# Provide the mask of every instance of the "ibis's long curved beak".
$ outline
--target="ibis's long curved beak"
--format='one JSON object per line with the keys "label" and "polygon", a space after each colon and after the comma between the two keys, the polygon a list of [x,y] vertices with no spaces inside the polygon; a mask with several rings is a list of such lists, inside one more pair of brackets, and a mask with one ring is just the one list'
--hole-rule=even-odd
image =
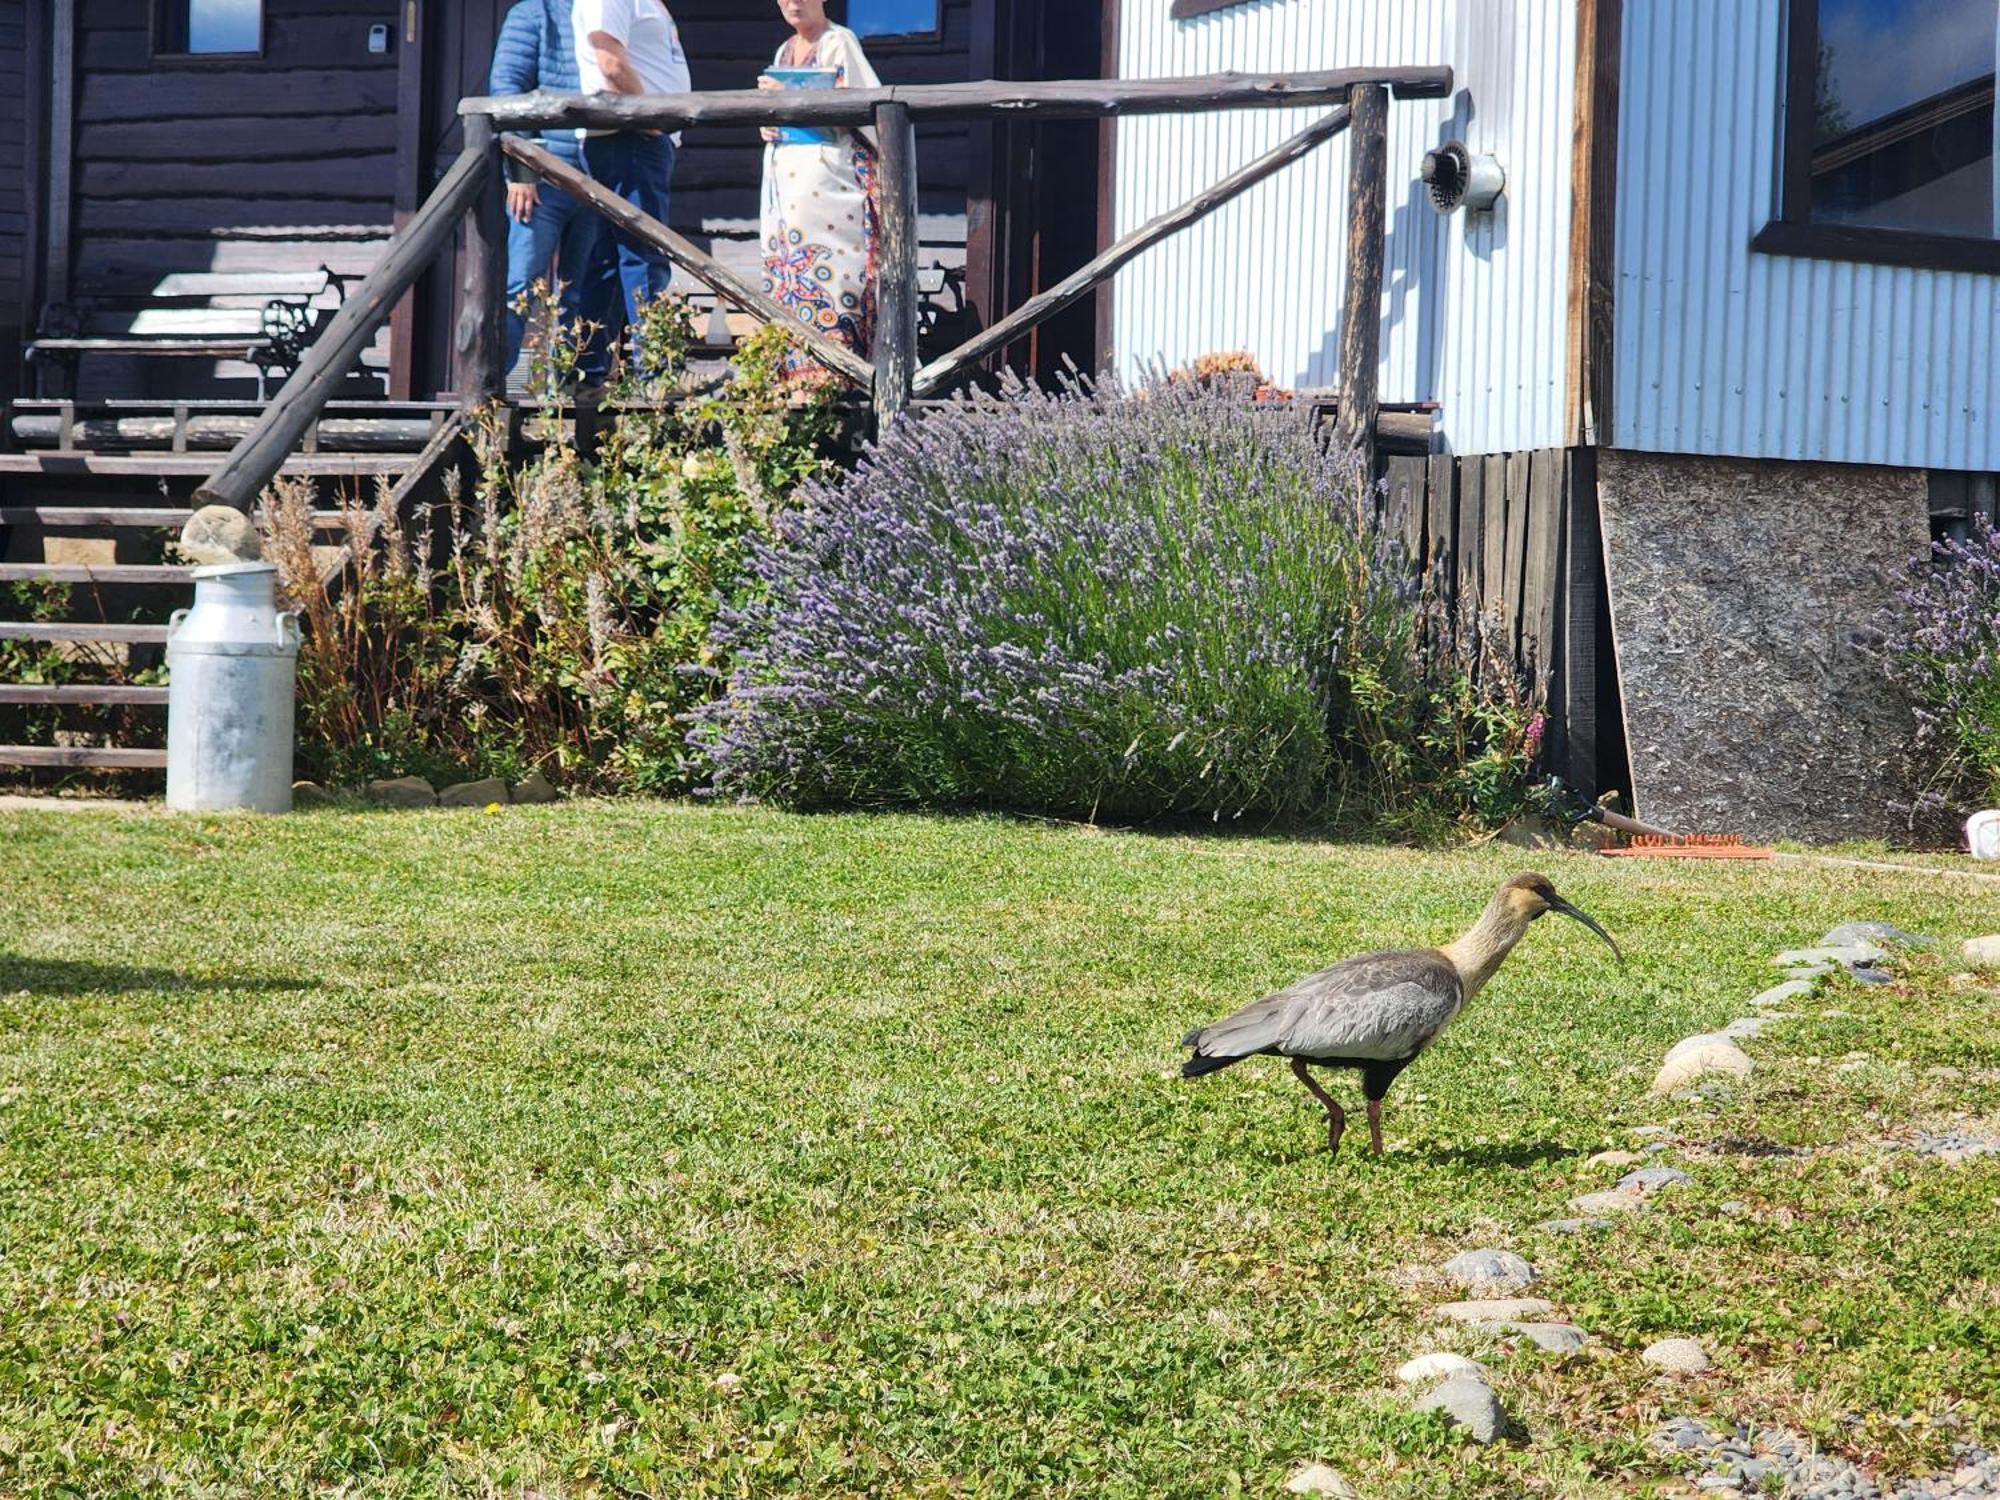
{"label": "ibis's long curved beak", "polygon": [[1587,914],[1559,897],[1555,897],[1551,902],[1551,909],[1577,920],[1598,935],[1611,949],[1620,964],[1624,962],[1622,952],[1616,943],[1601,925]]}

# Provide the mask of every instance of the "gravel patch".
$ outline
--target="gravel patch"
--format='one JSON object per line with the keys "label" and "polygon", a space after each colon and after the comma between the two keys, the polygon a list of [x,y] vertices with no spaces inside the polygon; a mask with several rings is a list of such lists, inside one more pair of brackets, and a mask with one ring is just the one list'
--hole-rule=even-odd
{"label": "gravel patch", "polygon": [[1649,1445],[1694,1475],[1697,1488],[1708,1495],[1734,1490],[1747,1494],[1769,1493],[1772,1488],[1793,1500],[1992,1500],[2000,1495],[2000,1457],[1973,1444],[1958,1450],[1955,1469],[1935,1475],[1898,1480],[1872,1475],[1849,1461],[1817,1451],[1806,1438],[1776,1429],[1753,1429],[1741,1424],[1725,1431],[1694,1418],[1680,1417],[1665,1422],[1648,1437]]}

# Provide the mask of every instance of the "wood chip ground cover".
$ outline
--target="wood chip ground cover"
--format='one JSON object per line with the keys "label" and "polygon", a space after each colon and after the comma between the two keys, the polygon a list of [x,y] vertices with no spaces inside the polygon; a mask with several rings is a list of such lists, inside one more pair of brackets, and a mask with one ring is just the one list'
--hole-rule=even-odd
{"label": "wood chip ground cover", "polygon": [[[1957,938],[2000,929],[2000,895],[1976,883],[1812,867],[1722,868],[1558,858],[1548,873],[1632,955],[1620,971],[1582,929],[1542,923],[1472,1010],[1390,1095],[1387,1159],[1326,1158],[1315,1106],[1276,1063],[1184,1084],[1173,1044],[1190,1026],[1352,950],[1453,936],[1521,856],[1096,832],[982,819],[842,818],[636,804],[509,809],[502,815],[316,813],[271,822],[0,812],[12,864],[0,920],[0,1492],[410,1495],[1273,1494],[1302,1462],[1328,1461],[1364,1496],[1600,1496],[1688,1491],[1646,1435],[1675,1415],[1795,1430],[1892,1477],[1950,1468],[1953,1445],[2000,1435],[2000,1157],[1926,1161],[1907,1143],[2000,1120],[2000,995],[1954,975]],[[1867,918],[1946,938],[1876,990],[1833,979],[1746,1047],[1757,1073],[1712,1105],[1645,1096],[1668,1046],[1746,1014],[1777,952]],[[1564,1359],[1432,1323],[1426,1309],[1454,1294],[1419,1273],[1471,1247],[1514,1249],[1540,1272],[1533,1288],[1593,1341]],[[1472,1451],[1398,1389],[1399,1364],[1446,1346],[1478,1357],[1528,1438]],[[1532,1228],[1618,1176],[1589,1155],[1652,1144],[1644,1125],[1673,1128],[1658,1161],[1695,1177],[1602,1228],[1557,1235]],[[1663,1376],[1637,1354],[1662,1337],[1699,1338],[1716,1363],[1702,1376]]]}

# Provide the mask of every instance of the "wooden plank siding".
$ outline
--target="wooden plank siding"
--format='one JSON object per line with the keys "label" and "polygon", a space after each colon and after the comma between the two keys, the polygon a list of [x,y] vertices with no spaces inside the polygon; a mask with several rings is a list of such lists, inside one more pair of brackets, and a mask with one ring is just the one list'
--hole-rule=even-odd
{"label": "wooden plank siding", "polygon": [[1500,455],[1388,459],[1383,466],[1382,520],[1445,608],[1483,615],[1547,707],[1544,766],[1593,796],[1606,788],[1630,786],[1605,586],[1594,449],[1550,449]]}
{"label": "wooden plank siding", "polygon": [[23,304],[28,279],[30,198],[36,177],[25,158],[33,135],[26,116],[32,94],[28,87],[27,0],[0,0],[0,399],[14,393],[20,365],[21,318],[16,313]]}
{"label": "wooden plank siding", "polygon": [[[399,0],[266,0],[265,52],[254,61],[156,60],[151,54],[149,0],[78,0],[72,288],[75,297],[144,295],[169,273],[192,271],[309,270],[323,264],[346,276],[371,268],[391,231],[398,57],[367,51],[369,28],[397,23]],[[189,368],[190,361],[92,359],[81,366],[83,395],[254,395],[253,371],[235,363]],[[386,365],[386,335],[363,359],[376,371]]]}

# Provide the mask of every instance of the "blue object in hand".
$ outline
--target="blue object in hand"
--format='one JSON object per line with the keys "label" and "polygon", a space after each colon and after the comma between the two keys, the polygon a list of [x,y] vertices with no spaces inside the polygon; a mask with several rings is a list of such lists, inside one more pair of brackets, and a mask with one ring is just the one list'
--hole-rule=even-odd
{"label": "blue object in hand", "polygon": [[[834,69],[793,67],[771,67],[764,74],[788,89],[831,89],[837,85],[838,71]],[[833,140],[833,132],[802,126],[779,126],[777,130],[777,145],[826,145]]]}

